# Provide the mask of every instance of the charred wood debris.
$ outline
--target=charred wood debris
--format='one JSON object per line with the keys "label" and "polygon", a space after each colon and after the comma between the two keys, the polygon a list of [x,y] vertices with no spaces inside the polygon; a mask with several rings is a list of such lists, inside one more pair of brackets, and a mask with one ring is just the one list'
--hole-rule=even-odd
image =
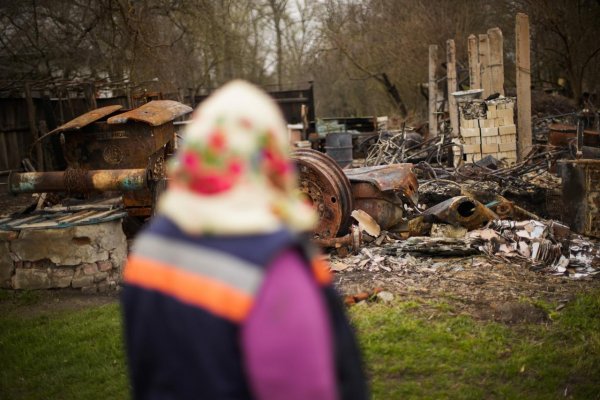
{"label": "charred wood debris", "polygon": [[[351,164],[342,169],[331,159],[318,165],[304,163],[308,150],[303,149],[293,155],[299,162],[301,190],[313,202],[321,218],[319,226],[315,231],[315,242],[325,248],[333,273],[342,275],[350,272],[369,273],[385,271],[402,275],[416,265],[424,269],[423,260],[484,257],[491,263],[498,263],[577,280],[597,279],[600,275],[600,160],[582,158],[575,152],[578,120],[575,113],[545,117],[538,113],[534,120],[535,145],[520,161],[510,164],[489,155],[476,162],[452,162],[462,159],[462,146],[454,140],[448,129],[437,137],[427,138],[422,129],[403,125],[395,130],[384,127],[372,135],[355,137],[353,151],[356,156]],[[386,301],[390,293],[378,289],[351,297],[348,302],[353,303],[369,298]],[[598,132],[590,128],[585,135],[592,137],[590,146],[600,148],[600,143],[595,143]],[[569,136],[556,138],[556,121]],[[334,182],[329,185],[323,183],[323,175],[329,175]],[[360,185],[366,185],[372,189],[368,196]],[[318,158],[330,158],[320,153]]]}

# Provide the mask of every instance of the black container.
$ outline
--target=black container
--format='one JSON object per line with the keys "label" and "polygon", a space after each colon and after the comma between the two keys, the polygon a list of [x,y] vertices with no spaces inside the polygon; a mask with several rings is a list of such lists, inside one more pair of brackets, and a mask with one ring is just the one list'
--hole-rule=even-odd
{"label": "black container", "polygon": [[338,165],[343,168],[352,163],[353,155],[352,134],[348,132],[333,132],[326,135],[326,146],[325,147],[327,155],[334,159]]}

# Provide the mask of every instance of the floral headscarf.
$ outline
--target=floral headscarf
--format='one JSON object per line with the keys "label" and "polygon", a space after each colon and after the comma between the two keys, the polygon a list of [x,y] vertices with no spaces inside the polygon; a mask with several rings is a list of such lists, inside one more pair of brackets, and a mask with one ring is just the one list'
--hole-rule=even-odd
{"label": "floral headscarf", "polygon": [[299,195],[296,172],[288,156],[288,141],[286,125],[279,108],[269,96],[254,86],[244,81],[234,81],[222,87],[199,106],[187,127],[176,155],[169,164],[168,175],[170,179],[168,188],[159,201],[158,211],[171,219],[183,230],[192,234],[215,234],[234,235],[272,232],[285,227],[295,231],[310,231],[316,221],[316,214]]}

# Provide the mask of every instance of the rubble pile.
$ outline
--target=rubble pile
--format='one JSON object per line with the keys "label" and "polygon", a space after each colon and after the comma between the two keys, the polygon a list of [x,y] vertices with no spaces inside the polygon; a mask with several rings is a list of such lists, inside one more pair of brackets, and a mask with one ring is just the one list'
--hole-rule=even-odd
{"label": "rubble pile", "polygon": [[[549,171],[557,153],[538,147],[522,162],[506,169],[493,158],[455,170],[449,179],[436,178],[440,168],[420,168],[423,164],[414,164],[415,171],[428,173],[414,175],[429,178],[420,180],[414,197],[418,199],[416,203],[404,203],[405,214],[402,223],[380,229],[375,219],[368,216],[377,209],[371,207],[369,213],[357,207],[351,214],[353,222],[350,234],[324,246],[331,248],[331,267],[334,272],[342,274],[392,274],[397,277],[439,273],[435,259],[461,260],[484,257],[490,265],[504,264],[530,271],[575,279],[590,279],[600,274],[600,246],[591,239],[575,234],[567,225],[540,216],[528,210],[530,204],[510,200],[502,195],[518,191],[538,196],[543,203],[543,197],[551,193],[555,194],[562,186],[562,179]],[[397,164],[387,165],[386,173],[395,169]],[[368,199],[362,198],[362,206],[368,206]]]}

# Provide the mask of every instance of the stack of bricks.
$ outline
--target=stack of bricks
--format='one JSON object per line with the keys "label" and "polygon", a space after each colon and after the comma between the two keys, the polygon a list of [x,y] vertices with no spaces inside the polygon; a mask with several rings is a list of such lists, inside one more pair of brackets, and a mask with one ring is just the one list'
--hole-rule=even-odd
{"label": "stack of bricks", "polygon": [[514,98],[501,97],[490,101],[476,100],[460,104],[460,131],[465,157],[464,161],[471,162],[479,161],[489,155],[510,165],[516,162],[516,127],[514,121]]}

